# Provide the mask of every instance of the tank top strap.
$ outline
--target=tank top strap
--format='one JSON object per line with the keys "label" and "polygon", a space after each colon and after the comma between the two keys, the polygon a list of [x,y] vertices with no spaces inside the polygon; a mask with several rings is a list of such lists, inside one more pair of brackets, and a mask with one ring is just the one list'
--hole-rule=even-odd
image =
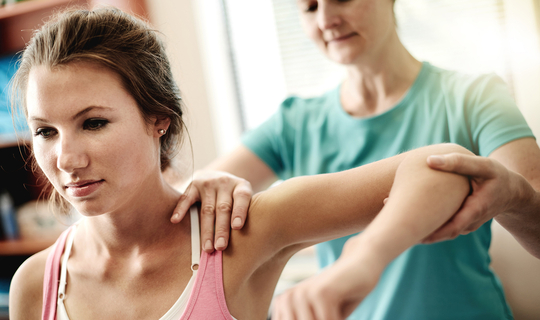
{"label": "tank top strap", "polygon": [[44,275],[43,294],[42,320],[54,320],[56,317],[56,313],[57,297],[60,268],[60,262],[66,240],[72,228],[69,228],[62,233],[53,246],[47,258]]}
{"label": "tank top strap", "polygon": [[60,274],[60,278],[58,292],[58,298],[59,302],[65,299],[65,292],[67,273],[67,264],[71,251],[73,245],[74,237],[77,226],[75,223],[71,228],[71,232],[69,234],[66,242],[61,265]]}
{"label": "tank top strap", "polygon": [[201,249],[200,246],[200,236],[199,219],[198,210],[196,206],[192,206],[190,209],[191,232],[192,256],[192,261],[191,268],[195,276],[198,269],[200,262]]}

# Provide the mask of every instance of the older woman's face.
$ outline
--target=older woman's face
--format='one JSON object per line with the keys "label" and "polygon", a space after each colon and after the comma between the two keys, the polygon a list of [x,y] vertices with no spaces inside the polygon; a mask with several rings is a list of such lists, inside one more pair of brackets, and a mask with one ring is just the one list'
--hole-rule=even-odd
{"label": "older woman's face", "polygon": [[302,24],[306,33],[331,60],[343,64],[350,64],[365,61],[369,61],[370,57],[376,58],[389,40],[395,30],[395,25],[393,15],[393,0],[388,0],[297,0],[301,15]]}
{"label": "older woman's face", "polygon": [[91,216],[120,209],[128,205],[136,205],[138,190],[142,190],[159,170],[159,137],[156,130],[144,121],[133,98],[122,86],[119,75],[105,68],[87,63],[74,63],[51,70],[43,66],[35,67],[30,72],[27,93],[27,113],[29,126],[33,133],[33,149],[38,164],[57,191],[73,205],[80,213]]}

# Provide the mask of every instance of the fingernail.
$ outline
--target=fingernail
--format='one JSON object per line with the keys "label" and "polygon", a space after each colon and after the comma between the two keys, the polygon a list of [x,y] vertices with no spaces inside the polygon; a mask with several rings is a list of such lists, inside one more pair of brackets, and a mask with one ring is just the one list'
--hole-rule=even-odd
{"label": "fingernail", "polygon": [[173,216],[173,219],[178,220],[180,217],[181,216],[177,213],[176,212]]}
{"label": "fingernail", "polygon": [[233,221],[232,225],[233,229],[235,227],[241,227],[242,223],[242,221],[240,217],[236,217]]}
{"label": "fingernail", "polygon": [[436,155],[429,157],[431,164],[438,166],[441,166],[445,164],[445,157]]}
{"label": "fingernail", "polygon": [[212,242],[209,240],[208,239],[205,243],[205,250],[211,250],[213,249]]}
{"label": "fingernail", "polygon": [[216,247],[221,248],[225,247],[226,243],[225,244],[225,239],[222,237],[218,238],[218,239],[216,243]]}

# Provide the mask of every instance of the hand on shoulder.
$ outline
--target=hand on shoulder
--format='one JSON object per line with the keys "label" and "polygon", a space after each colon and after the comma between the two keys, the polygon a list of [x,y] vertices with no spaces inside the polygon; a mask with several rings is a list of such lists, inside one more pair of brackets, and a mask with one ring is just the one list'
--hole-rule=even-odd
{"label": "hand on shoulder", "polygon": [[230,229],[241,229],[245,222],[253,191],[250,183],[246,180],[225,172],[205,170],[196,172],[193,180],[181,197],[179,202],[175,209],[171,218],[171,222],[179,223],[192,205],[197,202],[201,202],[201,240],[204,251],[210,253],[215,250],[226,250],[229,241]]}

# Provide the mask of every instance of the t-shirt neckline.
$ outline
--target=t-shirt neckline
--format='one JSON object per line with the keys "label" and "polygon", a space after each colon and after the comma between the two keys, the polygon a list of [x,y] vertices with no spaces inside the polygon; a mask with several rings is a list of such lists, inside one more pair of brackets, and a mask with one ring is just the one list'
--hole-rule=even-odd
{"label": "t-shirt neckline", "polygon": [[333,97],[334,101],[333,105],[337,108],[341,118],[346,119],[343,121],[351,121],[356,123],[361,122],[381,121],[378,119],[383,119],[389,116],[399,110],[409,105],[409,101],[413,99],[416,95],[426,78],[429,70],[431,66],[428,61],[423,61],[422,64],[421,69],[412,85],[407,91],[401,100],[400,100],[391,108],[382,113],[371,116],[363,117],[354,117],[347,113],[342,106],[340,97],[341,83],[333,90]]}

